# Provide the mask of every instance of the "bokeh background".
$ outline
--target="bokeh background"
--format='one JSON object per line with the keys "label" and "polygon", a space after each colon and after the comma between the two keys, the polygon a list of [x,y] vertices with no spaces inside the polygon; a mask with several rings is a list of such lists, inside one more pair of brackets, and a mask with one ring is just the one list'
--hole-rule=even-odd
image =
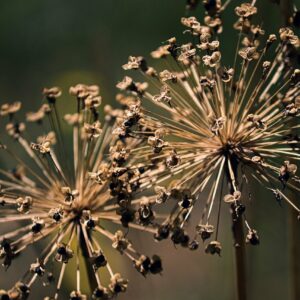
{"label": "bokeh background", "polygon": [[[41,102],[41,88],[56,85],[62,87],[67,94],[68,87],[77,83],[100,84],[103,102],[113,104],[116,92],[115,85],[124,75],[121,65],[126,62],[128,55],[146,55],[171,36],[181,36],[183,28],[180,24],[180,18],[186,14],[184,0],[93,0],[85,1],[75,0],[69,1],[53,0],[49,1],[33,0],[0,1],[0,104],[9,101],[22,101],[25,109],[35,110]],[[222,257],[204,255],[201,246],[199,251],[194,252],[174,247],[170,242],[154,243],[151,235],[131,232],[132,239],[140,250],[149,254],[158,252],[164,261],[164,271],[162,276],[150,277],[146,280],[136,272],[127,261],[114,254],[114,264],[130,281],[128,292],[117,298],[121,300],[196,300],[200,299],[213,300],[232,300],[235,296],[234,282],[235,278],[234,265],[234,255],[230,227],[230,215],[224,207],[220,238],[223,245]],[[256,188],[249,214],[253,225],[259,232],[261,239],[261,246],[248,249],[248,275],[249,299],[270,299],[275,300],[292,299],[292,269],[289,213],[286,207],[280,207],[273,198],[262,190]],[[281,23],[281,18],[278,7],[268,1],[258,1],[259,11],[258,19],[268,32],[277,31]],[[231,64],[235,49],[235,35],[230,26],[235,20],[231,5],[224,17],[227,26],[223,41],[224,59]],[[17,280],[19,270],[24,270],[23,259],[16,261],[16,267],[0,273],[0,287],[8,287],[11,282]],[[32,299],[42,299],[47,288],[41,288],[37,284]],[[68,274],[64,283],[67,296],[68,287],[73,278],[73,274]],[[27,255],[31,260],[41,248],[31,248]],[[201,16],[201,6],[193,14]],[[70,100],[66,105],[73,105]],[[60,299],[68,299],[66,295]]]}

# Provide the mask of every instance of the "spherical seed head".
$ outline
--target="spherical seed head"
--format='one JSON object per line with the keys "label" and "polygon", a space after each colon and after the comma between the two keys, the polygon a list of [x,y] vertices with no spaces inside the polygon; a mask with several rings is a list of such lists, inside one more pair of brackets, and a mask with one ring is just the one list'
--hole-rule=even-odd
{"label": "spherical seed head", "polygon": [[[29,268],[22,278],[22,282],[18,283],[7,292],[1,291],[3,300],[8,295],[10,299],[26,299],[30,294],[33,283],[41,276],[44,287],[55,283],[57,292],[51,299],[57,298],[70,261],[74,261],[77,267],[76,276],[76,288],[70,295],[70,299],[88,299],[80,290],[81,267],[82,259],[78,257],[81,252],[88,268],[98,288],[93,295],[93,299],[104,299],[125,291],[127,287],[127,281],[113,272],[109,259],[101,248],[102,238],[110,240],[111,246],[133,262],[140,256],[122,230],[111,233],[105,224],[109,222],[121,227],[132,227],[153,233],[154,231],[143,226],[156,220],[151,208],[157,196],[150,196],[148,200],[138,195],[141,185],[150,182],[151,168],[135,164],[136,159],[131,153],[131,148],[139,158],[139,143],[127,137],[121,139],[112,133],[117,126],[119,110],[108,109],[104,122],[100,122],[98,109],[101,103],[99,87],[80,84],[70,88],[70,93],[75,96],[74,103],[77,114],[68,114],[63,118],[60,114],[60,104],[64,101],[56,101],[62,91],[57,87],[44,90],[46,103],[36,112],[27,114],[27,121],[41,128],[42,135],[31,137],[31,124],[27,128],[22,122],[18,122],[15,115],[20,108],[21,104],[9,104],[1,107],[1,122],[8,118],[7,132],[23,149],[29,157],[20,156],[15,146],[1,147],[17,163],[22,165],[10,171],[1,170],[0,204],[4,207],[1,210],[0,223],[18,221],[19,227],[2,235],[0,239],[0,258],[5,269],[13,265],[14,257],[22,255],[26,248],[38,241],[45,239],[44,247],[37,259],[29,264]],[[128,119],[127,124],[136,124],[141,117],[140,105],[137,100],[126,112]],[[106,268],[111,276],[111,283],[108,289],[100,286],[98,269]],[[71,144],[63,129],[62,119],[66,121],[73,131]],[[52,261],[59,269],[57,279],[50,270]],[[159,263],[157,259],[150,264],[154,275],[159,268]],[[51,131],[45,134],[43,129],[48,127],[46,121],[50,120]],[[138,83],[135,88],[141,92],[146,86]],[[140,219],[135,218],[140,214]]]}
{"label": "spherical seed head", "polygon": [[[144,74],[150,89],[138,91],[134,77],[128,77],[116,86],[124,93],[122,99],[135,96],[141,104],[139,108],[142,118],[133,123],[127,122],[128,118],[125,113],[120,120],[123,134],[133,136],[143,144],[144,154],[142,161],[146,157],[149,165],[157,168],[153,182],[158,182],[155,191],[157,195],[156,206],[166,206],[161,210],[168,212],[155,234],[155,240],[163,240],[169,236],[174,243],[190,248],[197,247],[197,240],[187,243],[188,237],[184,227],[192,214],[197,214],[199,221],[196,230],[205,243],[207,253],[218,253],[222,250],[217,242],[220,227],[222,206],[224,202],[229,205],[233,225],[242,223],[249,232],[254,232],[244,214],[250,200],[257,201],[252,190],[253,183],[266,188],[274,194],[277,201],[284,201],[298,212],[300,211],[298,203],[287,196],[286,190],[298,191],[300,182],[296,163],[299,158],[299,128],[297,121],[300,111],[300,72],[296,65],[299,38],[291,28],[281,28],[277,34],[268,33],[256,23],[253,17],[258,11],[253,3],[243,3],[234,8],[238,19],[233,27],[238,31],[237,48],[232,49],[231,65],[225,67],[221,36],[228,26],[222,19],[222,5],[220,1],[205,1],[205,16],[203,22],[194,17],[183,17],[180,22],[186,27],[184,32],[192,35],[192,40],[181,45],[176,38],[172,38],[150,54],[153,58],[163,61],[161,65],[156,61],[157,76],[149,78],[146,70],[135,64],[131,72],[138,70]],[[191,197],[183,196],[182,190],[189,190]],[[249,235],[249,243],[256,243],[255,234],[252,239]],[[211,238],[215,239],[213,243],[206,243]],[[148,61],[145,65],[150,68]]]}

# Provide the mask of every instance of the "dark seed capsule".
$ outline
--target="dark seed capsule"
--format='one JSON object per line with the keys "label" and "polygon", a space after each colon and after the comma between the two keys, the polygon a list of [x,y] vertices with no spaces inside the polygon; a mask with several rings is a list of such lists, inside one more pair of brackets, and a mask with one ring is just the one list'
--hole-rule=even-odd
{"label": "dark seed capsule", "polygon": [[259,245],[260,241],[259,242],[259,237],[256,230],[252,229],[251,228],[248,232],[247,236],[246,237],[246,243],[251,243],[249,244],[256,246],[254,245]]}
{"label": "dark seed capsule", "polygon": [[186,238],[184,232],[184,230],[183,229],[179,227],[175,227],[173,230],[171,237],[171,241],[172,240],[174,244],[180,244],[185,242]]}
{"label": "dark seed capsule", "polygon": [[157,274],[162,272],[163,268],[162,267],[162,262],[160,257],[156,255],[153,255],[152,260],[151,258],[150,271],[153,274]]}
{"label": "dark seed capsule", "polygon": [[15,287],[16,287],[16,288],[21,294],[21,298],[19,299],[27,299],[30,293],[30,287],[24,283],[20,282],[18,282]]}
{"label": "dark seed capsule", "polygon": [[144,261],[142,262],[142,266],[145,271],[148,271],[151,263],[151,261],[149,257],[146,257]]}
{"label": "dark seed capsule", "polygon": [[1,248],[6,252],[12,251],[11,250],[10,242],[7,240],[5,239],[1,242],[0,247]]}
{"label": "dark seed capsule", "polygon": [[43,226],[41,225],[43,224],[37,223],[36,223],[32,225],[31,230],[34,234],[36,234],[40,232],[41,232]]}
{"label": "dark seed capsule", "polygon": [[66,255],[67,252],[65,247],[64,246],[60,246],[57,250],[57,253],[61,255]]}
{"label": "dark seed capsule", "polygon": [[186,198],[182,200],[181,205],[182,207],[186,209],[190,207],[191,205],[191,199],[188,199]]}
{"label": "dark seed capsule", "polygon": [[10,300],[9,294],[4,290],[0,290],[0,300]]}
{"label": "dark seed capsule", "polygon": [[193,240],[189,245],[189,249],[193,251],[198,249],[199,247],[199,243],[195,240]]}
{"label": "dark seed capsule", "polygon": [[181,246],[184,247],[188,247],[189,245],[189,241],[190,239],[188,235],[186,234],[184,234],[184,235],[181,242]]}
{"label": "dark seed capsule", "polygon": [[138,209],[139,216],[139,220],[142,224],[146,225],[150,224],[154,217],[154,214],[150,206],[144,206]]}
{"label": "dark seed capsule", "polygon": [[94,269],[96,269],[96,270],[101,267],[105,267],[107,265],[107,261],[105,257],[101,252],[100,254],[96,256],[93,258],[92,259]]}
{"label": "dark seed capsule", "polygon": [[94,220],[93,219],[89,219],[86,224],[87,228],[90,229],[94,228],[96,225]]}
{"label": "dark seed capsule", "polygon": [[201,233],[201,237],[203,241],[204,241],[210,238],[211,236],[211,232],[206,231],[202,231]]}
{"label": "dark seed capsule", "polygon": [[239,203],[238,205],[237,203],[235,210],[237,215],[240,216],[244,213],[246,209],[245,205]]}
{"label": "dark seed capsule", "polygon": [[53,214],[53,219],[57,222],[59,222],[60,221],[62,216],[61,215],[61,214],[57,212]]}
{"label": "dark seed capsule", "polygon": [[217,241],[213,241],[211,242],[206,246],[205,251],[206,253],[214,255],[214,254],[218,254],[220,257],[221,251],[221,244]]}
{"label": "dark seed capsule", "polygon": [[120,208],[119,212],[117,213],[121,215],[121,222],[124,227],[128,227],[128,224],[134,221],[135,217],[135,210],[128,208]]}
{"label": "dark seed capsule", "polygon": [[95,289],[92,296],[92,299],[96,300],[109,299],[109,295],[107,290],[105,288],[101,288],[99,287]]}
{"label": "dark seed capsule", "polygon": [[121,285],[116,283],[113,288],[114,293],[118,294],[122,292],[122,288]]}
{"label": "dark seed capsule", "polygon": [[138,169],[140,174],[143,174],[145,171],[145,167],[139,167]]}
{"label": "dark seed capsule", "polygon": [[158,232],[154,235],[154,238],[158,241],[160,241],[168,238],[170,233],[170,230],[169,225],[162,225],[158,228]]}
{"label": "dark seed capsule", "polygon": [[47,280],[50,284],[51,283],[55,281],[55,278],[52,272],[48,272],[47,275]]}

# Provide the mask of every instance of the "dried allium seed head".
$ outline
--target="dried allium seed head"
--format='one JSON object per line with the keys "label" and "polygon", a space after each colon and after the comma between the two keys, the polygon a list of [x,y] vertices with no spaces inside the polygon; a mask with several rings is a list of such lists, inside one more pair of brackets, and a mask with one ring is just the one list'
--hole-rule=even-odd
{"label": "dried allium seed head", "polygon": [[[251,188],[249,193],[241,189],[246,185],[250,186],[254,182],[272,191],[277,201],[284,201],[300,213],[299,205],[286,195],[288,189],[292,191],[299,191],[300,180],[295,162],[299,159],[299,127],[297,119],[300,115],[300,71],[296,67],[296,58],[300,40],[291,28],[281,28],[278,35],[266,33],[252,18],[257,12],[255,1],[238,5],[235,9],[238,19],[233,27],[238,31],[237,46],[232,49],[231,67],[224,66],[221,33],[227,29],[222,20],[222,13],[226,5],[222,6],[221,1],[204,1],[205,13],[204,22],[194,17],[183,17],[180,22],[186,27],[184,32],[192,35],[191,42],[179,43],[178,39],[172,38],[150,54],[158,60],[156,67],[159,77],[151,78],[144,73],[150,88],[138,94],[136,80],[127,77],[118,86],[127,97],[138,97],[140,103],[139,112],[142,117],[126,124],[126,114],[118,118],[125,136],[135,137],[140,144],[144,154],[138,162],[153,170],[153,178],[147,187],[154,185],[156,196],[155,205],[150,206],[156,216],[156,206],[165,205],[164,211],[170,212],[161,222],[155,234],[155,239],[159,241],[170,237],[175,244],[179,244],[192,250],[198,247],[197,235],[192,241],[184,230],[193,212],[198,213],[199,221],[196,230],[204,241],[213,238],[213,242],[206,244],[206,253],[220,253],[221,247],[218,238],[222,200],[228,202],[234,227],[244,225],[249,232],[247,242],[257,244],[258,238],[255,230],[250,227],[244,213],[252,194]],[[217,215],[216,224],[212,222],[213,215]],[[245,241],[240,241],[233,244],[240,244]],[[203,208],[199,214],[199,207]]]}
{"label": "dried allium seed head", "polygon": [[[101,246],[103,238],[111,241],[113,247],[134,263],[140,256],[131,243],[120,229],[114,235],[109,231],[108,222],[127,229],[131,227],[156,234],[156,222],[152,207],[156,200],[156,195],[150,196],[147,200],[139,195],[140,189],[151,183],[153,169],[136,162],[140,156],[139,143],[135,139],[124,137],[120,140],[113,133],[118,125],[118,118],[127,115],[123,126],[132,126],[140,121],[142,117],[140,101],[124,101],[131,106],[124,112],[106,107],[107,115],[103,116],[103,127],[100,122],[98,109],[101,103],[98,86],[89,86],[80,84],[70,88],[70,93],[75,96],[74,105],[77,110],[76,114],[67,114],[64,118],[73,131],[72,143],[62,130],[60,107],[56,100],[61,94],[61,90],[57,88],[45,89],[46,102],[37,112],[27,114],[27,121],[36,123],[42,134],[36,137],[32,136],[36,130],[26,130],[25,123],[17,121],[16,113],[21,107],[20,103],[1,105],[1,121],[7,121],[5,127],[9,136],[14,139],[12,147],[0,144],[1,151],[5,151],[18,166],[11,171],[1,170],[0,203],[1,207],[0,222],[16,223],[17,228],[13,230],[9,229],[0,236],[0,258],[4,268],[14,267],[14,258],[21,255],[32,244],[40,240],[45,240],[44,247],[37,259],[31,262],[21,281],[7,291],[1,290],[0,297],[8,299],[27,299],[31,291],[31,287],[38,277],[42,277],[41,283],[45,286],[56,283],[56,293],[50,299],[58,299],[61,285],[70,261],[74,261],[77,266],[76,277],[77,286],[70,295],[70,299],[110,299],[127,288],[127,281],[114,272]],[[80,291],[81,265],[83,260],[96,288],[92,295],[86,296]],[[155,274],[162,271],[160,258],[154,256],[147,267],[148,273]],[[110,288],[105,288],[100,281],[100,268],[108,269],[111,279]],[[133,90],[141,95],[148,84],[135,83]],[[56,279],[51,271],[53,262],[60,269]],[[18,143],[28,157],[19,154],[15,143]],[[46,135],[44,129],[48,128],[47,119],[52,130]],[[157,136],[162,136],[162,132],[158,131]],[[44,118],[47,113],[50,118]]]}

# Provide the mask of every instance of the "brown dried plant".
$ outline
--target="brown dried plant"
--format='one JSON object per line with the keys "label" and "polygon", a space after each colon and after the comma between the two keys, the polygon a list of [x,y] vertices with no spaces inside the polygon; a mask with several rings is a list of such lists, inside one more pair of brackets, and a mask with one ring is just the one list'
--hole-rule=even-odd
{"label": "brown dried plant", "polygon": [[[13,163],[19,166],[12,171],[0,170],[1,198],[0,221],[1,225],[8,224],[0,236],[0,257],[5,268],[22,263],[27,270],[23,277],[9,290],[0,290],[0,299],[22,300],[28,297],[35,282],[42,282],[44,286],[56,284],[56,294],[46,299],[58,299],[68,264],[76,265],[76,272],[74,276],[74,290],[70,295],[70,299],[109,299],[126,290],[128,281],[113,271],[109,256],[102,249],[101,240],[106,239],[112,243],[112,248],[129,258],[135,267],[143,276],[162,272],[161,259],[155,255],[151,258],[138,253],[125,233],[130,227],[155,233],[154,229],[145,229],[142,222],[149,212],[146,207],[155,200],[155,196],[146,198],[140,195],[140,186],[148,180],[147,172],[135,162],[135,158],[129,153],[138,143],[134,140],[126,139],[120,140],[112,133],[116,127],[115,119],[122,112],[105,105],[104,112],[99,117],[99,109],[101,102],[98,86],[88,86],[80,84],[70,88],[70,94],[75,97],[74,104],[74,112],[61,117],[58,101],[62,91],[58,88],[44,89],[45,102],[37,112],[27,113],[27,123],[34,123],[31,130],[26,130],[25,122],[18,121],[17,114],[21,107],[21,103],[3,104],[0,109],[1,120],[7,120],[6,131],[15,142],[12,146],[1,144],[2,155],[8,155]],[[22,260],[22,254],[28,246],[37,243],[44,239],[41,254],[28,264]],[[94,290],[88,297],[81,292],[82,273],[88,270],[88,280]],[[73,141],[68,141],[68,134],[63,131],[63,119],[73,129]],[[105,269],[110,278],[110,282],[107,288],[101,279]],[[110,224],[116,224],[125,228],[112,233]],[[36,129],[43,134],[35,140],[31,136]],[[104,116],[104,122],[102,126],[98,118]],[[54,264],[61,265],[57,273]]]}
{"label": "brown dried plant", "polygon": [[[237,6],[234,10],[238,18],[233,27],[237,32],[237,45],[228,45],[223,37],[222,13],[231,1],[226,1],[224,5],[219,1],[203,1],[205,9],[204,21],[200,23],[196,17],[181,18],[181,22],[186,28],[185,33],[191,35],[191,42],[180,45],[174,36],[150,54],[152,58],[159,59],[159,70],[149,67],[145,58],[140,56],[130,56],[128,62],[122,66],[126,70],[137,70],[146,80],[142,84],[127,76],[116,86],[124,93],[117,98],[128,106],[128,110],[119,121],[118,134],[123,137],[131,136],[144,141],[142,145],[133,151],[144,151],[141,160],[148,160],[148,165],[160,165],[161,171],[154,182],[158,203],[168,202],[173,204],[169,214],[161,224],[156,235],[157,240],[165,239],[170,236],[173,242],[194,250],[198,248],[199,237],[206,242],[205,252],[213,254],[221,254],[221,244],[218,237],[221,207],[223,202],[229,205],[233,222],[233,230],[236,248],[243,249],[244,241],[253,245],[259,244],[258,233],[251,225],[244,212],[248,203],[258,201],[255,196],[251,198],[252,191],[251,184],[258,184],[268,189],[278,202],[285,202],[299,213],[299,204],[292,201],[288,194],[289,190],[299,193],[300,189],[300,180],[295,162],[299,160],[300,70],[295,67],[298,56],[299,40],[290,27],[281,28],[278,33],[265,36],[265,32],[260,26],[253,23],[253,17],[257,12],[255,1]],[[198,217],[195,235],[192,239],[186,232],[184,227],[194,209]],[[232,64],[229,68],[222,63],[222,47],[232,49]],[[245,238],[243,234],[244,227],[248,231]],[[129,117],[134,114],[134,123]],[[208,197],[201,196],[207,191]]]}

